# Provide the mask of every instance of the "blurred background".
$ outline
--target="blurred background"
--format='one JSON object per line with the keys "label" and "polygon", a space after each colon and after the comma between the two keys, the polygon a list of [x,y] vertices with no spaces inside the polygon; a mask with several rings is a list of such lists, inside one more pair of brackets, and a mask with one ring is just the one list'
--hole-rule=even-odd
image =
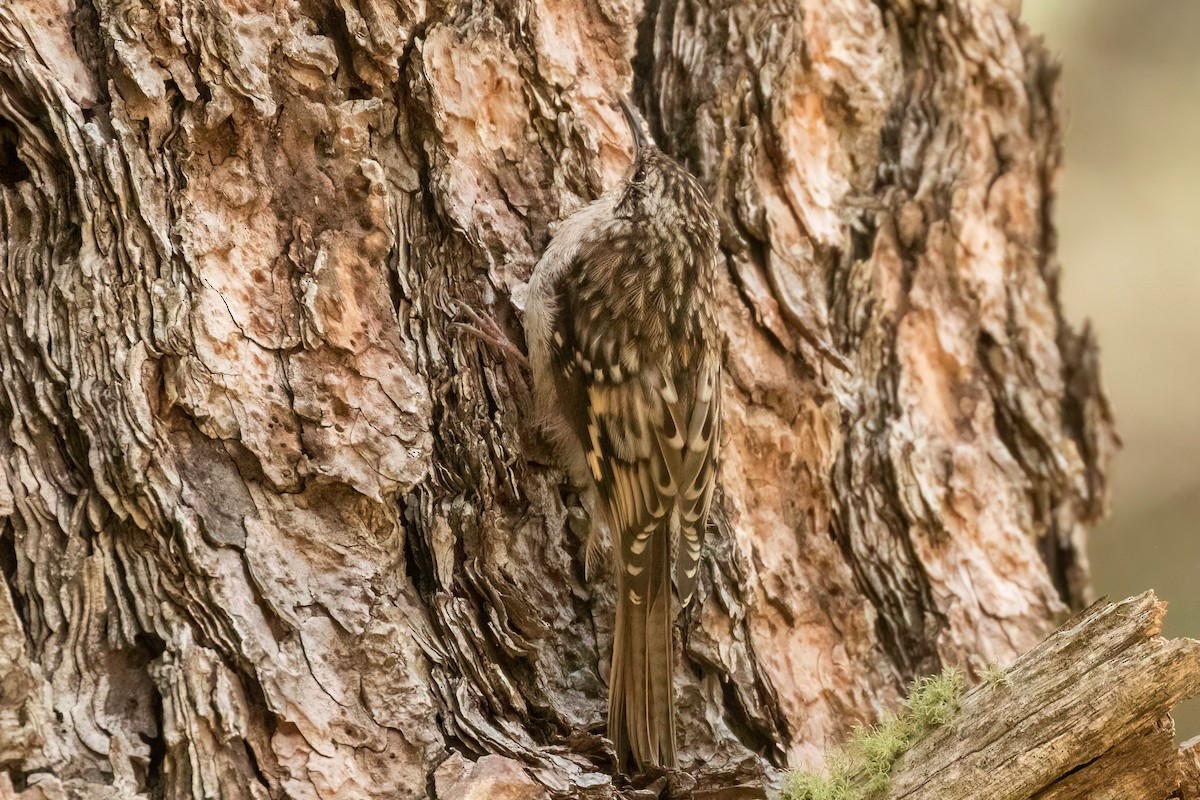
{"label": "blurred background", "polygon": [[[1200,638],[1200,1],[1191,0],[1024,0],[1022,16],[1063,64],[1067,122],[1066,165],[1057,212],[1065,305],[1074,324],[1090,318],[1100,341],[1102,372],[1125,446],[1115,462],[1111,519],[1092,534],[1090,551],[1095,591],[1117,599],[1152,588],[1169,603],[1165,634]],[[1180,741],[1200,734],[1200,700],[1192,700],[1174,714]]]}

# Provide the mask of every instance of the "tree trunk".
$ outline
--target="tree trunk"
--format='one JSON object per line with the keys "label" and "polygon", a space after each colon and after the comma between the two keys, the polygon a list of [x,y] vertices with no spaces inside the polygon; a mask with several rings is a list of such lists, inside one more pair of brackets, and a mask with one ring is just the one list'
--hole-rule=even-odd
{"label": "tree trunk", "polygon": [[1103,513],[1112,433],[1092,339],[1064,321],[1058,297],[1051,202],[1061,157],[1055,69],[1007,0],[626,0],[8,0],[0,8],[0,763],[19,797],[174,798],[612,797],[622,789],[602,734],[614,596],[609,581],[583,577],[586,512],[529,419],[529,377],[516,361],[463,328],[494,325],[519,344],[525,283],[556,222],[604,190],[628,163],[631,141],[613,99],[632,90],[661,145],[702,179],[722,218],[722,321],[727,338],[726,442],[716,525],[697,600],[680,619],[676,676],[682,769],[669,791],[777,784],[781,767],[805,765],[895,704],[908,680],[948,665],[1009,664],[1089,596],[1084,530]]}

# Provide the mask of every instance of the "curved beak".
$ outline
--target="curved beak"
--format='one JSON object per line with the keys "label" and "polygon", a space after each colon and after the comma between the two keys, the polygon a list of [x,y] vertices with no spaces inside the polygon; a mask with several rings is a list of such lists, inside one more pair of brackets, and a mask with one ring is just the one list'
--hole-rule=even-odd
{"label": "curved beak", "polygon": [[621,97],[619,101],[622,110],[625,116],[633,137],[635,145],[635,157],[639,154],[650,145],[641,122],[641,118],[637,111],[632,106],[627,98]]}

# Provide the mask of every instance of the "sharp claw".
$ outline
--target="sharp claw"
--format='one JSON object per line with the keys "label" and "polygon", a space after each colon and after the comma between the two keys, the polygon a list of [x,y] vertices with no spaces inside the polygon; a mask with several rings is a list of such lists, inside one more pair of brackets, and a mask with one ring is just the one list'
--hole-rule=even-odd
{"label": "sharp claw", "polygon": [[451,327],[458,331],[469,334],[514,359],[521,366],[528,369],[529,365],[527,357],[520,350],[504,333],[494,321],[481,315],[472,308],[457,300],[452,300],[453,308],[455,312],[467,318],[473,324],[469,324],[455,320],[450,323]]}

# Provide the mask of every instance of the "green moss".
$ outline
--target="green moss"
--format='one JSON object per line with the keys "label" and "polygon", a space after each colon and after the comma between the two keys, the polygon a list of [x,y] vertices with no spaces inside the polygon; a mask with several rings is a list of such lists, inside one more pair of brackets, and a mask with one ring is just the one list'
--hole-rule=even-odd
{"label": "green moss", "polygon": [[843,773],[831,772],[827,777],[805,771],[798,771],[789,775],[784,791],[783,797],[799,800],[859,800],[862,796],[851,784],[850,775]]}
{"label": "green moss", "polygon": [[788,777],[781,800],[870,800],[885,793],[890,783],[891,771],[897,759],[930,731],[950,721],[958,711],[965,684],[963,673],[956,668],[949,668],[939,675],[920,678],[913,682],[902,713],[898,715],[889,714],[876,726],[856,728],[845,750],[828,757],[824,772],[796,771]]}
{"label": "green moss", "polygon": [[980,674],[981,679],[988,684],[998,686],[1007,686],[1011,685],[1011,678],[1008,672],[997,665],[993,664],[986,667]]}
{"label": "green moss", "polygon": [[910,715],[916,722],[922,734],[931,729],[945,724],[957,713],[965,685],[964,675],[961,670],[951,667],[939,675],[919,678],[914,682],[906,704]]}

